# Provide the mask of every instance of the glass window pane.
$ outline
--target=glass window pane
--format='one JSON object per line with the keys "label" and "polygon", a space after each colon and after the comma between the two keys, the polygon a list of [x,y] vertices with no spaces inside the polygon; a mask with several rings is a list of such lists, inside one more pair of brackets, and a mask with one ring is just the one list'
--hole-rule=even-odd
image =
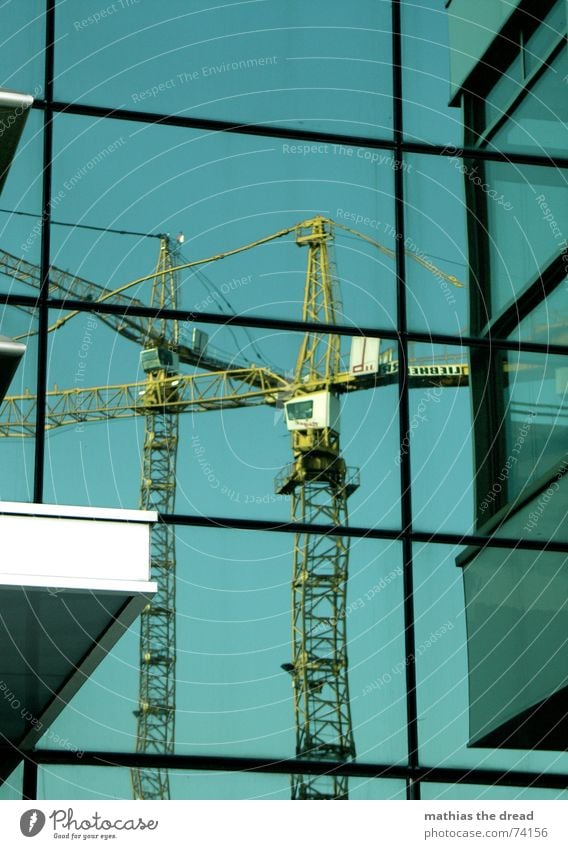
{"label": "glass window pane", "polygon": [[566,32],[567,18],[566,7],[562,0],[557,0],[550,12],[544,18],[541,24],[524,45],[524,53],[525,75],[529,75],[549,57],[551,50],[551,45],[557,43]]}
{"label": "glass window pane", "polygon": [[411,155],[405,158],[405,233],[408,324],[411,330],[445,333],[460,335],[469,333],[468,304],[468,288],[475,284],[468,279],[467,209],[464,194],[463,161],[458,157]]}
{"label": "glass window pane", "polygon": [[503,125],[490,139],[489,147],[510,152],[525,152],[540,155],[548,154],[561,156],[565,155],[568,142],[568,112],[565,83],[568,72],[568,52],[565,46],[547,68],[546,72],[539,78]]}
{"label": "glass window pane", "polygon": [[410,453],[412,474],[412,495],[415,529],[443,532],[468,532],[472,529],[473,509],[473,491],[472,482],[474,477],[469,379],[469,355],[467,349],[420,344],[412,344],[409,349],[409,405],[410,429],[399,454],[399,463],[404,453]]}
{"label": "glass window pane", "polygon": [[506,441],[507,448],[511,453],[524,433],[522,425],[526,423],[529,431],[517,455],[523,468],[519,469],[514,463],[508,485],[509,499],[518,496],[531,484],[557,467],[565,456],[568,427],[568,417],[566,411],[566,396],[568,389],[568,357],[552,356],[525,353],[517,354],[511,352],[507,355],[508,385],[505,398],[510,417]]}
{"label": "glass window pane", "polygon": [[[566,752],[483,747],[469,748],[470,734],[468,635],[466,628],[470,597],[466,594],[464,606],[464,573],[456,564],[465,547],[425,544],[414,546],[414,597],[416,626],[418,701],[421,764],[431,766],[446,766],[506,769],[558,773],[567,772],[568,756]],[[497,564],[508,559],[513,563],[520,552],[486,548]],[[551,655],[558,647],[551,641]],[[493,646],[486,646],[487,655]]]}
{"label": "glass window pane", "polygon": [[478,351],[472,371],[474,405],[480,411],[475,419],[477,470],[476,501],[478,529],[483,533],[491,531],[503,536],[542,539],[566,539],[565,521],[566,451],[566,414],[565,409],[567,357],[511,352],[489,357]]}
{"label": "glass window pane", "polygon": [[[174,800],[227,799],[290,799],[290,778],[285,775],[258,774],[245,772],[170,771],[170,798]],[[125,768],[41,765],[38,776],[38,800],[57,799],[74,800],[87,799],[132,799],[130,770]]]}
{"label": "glass window pane", "polygon": [[450,784],[421,782],[421,799],[431,801],[458,800],[517,800],[521,801],[560,800],[568,799],[568,791],[533,787],[510,787],[489,785],[461,784]]}
{"label": "glass window pane", "polygon": [[566,540],[564,492],[567,476],[565,393],[568,358],[516,352],[496,353],[488,350],[419,345],[411,345],[409,368],[409,433],[403,443],[397,462],[410,452],[413,484],[414,529],[422,531],[495,534],[511,538]]}
{"label": "glass window pane", "polygon": [[21,762],[5,780],[0,786],[0,801],[17,800],[22,800],[23,784],[23,762]]}
{"label": "glass window pane", "polygon": [[[177,580],[176,753],[289,757],[295,755],[295,726],[293,677],[287,668],[292,660],[291,578],[295,537],[288,534],[178,527],[174,533],[177,552]],[[354,539],[350,540],[348,589],[345,602],[351,717],[357,760],[364,762],[406,763],[405,678],[402,573],[399,543]],[[138,688],[139,623],[135,623],[42,738],[42,748],[134,750]],[[305,542],[314,546],[314,557],[329,540],[310,535]],[[315,641],[308,651],[318,653]],[[313,611],[308,621],[316,622]],[[319,632],[325,634],[323,620]]]}
{"label": "glass window pane", "polygon": [[[170,232],[176,261],[183,264],[210,258],[216,259],[182,271],[175,301],[178,307],[188,310],[301,319],[309,250],[307,237],[314,225],[297,228],[297,224],[320,217],[337,222],[326,238],[330,259],[329,274],[340,282],[334,313],[325,319],[352,326],[393,327],[396,313],[394,258],[395,230],[378,234],[379,247],[353,233],[362,222],[393,222],[393,159],[391,153],[329,144],[301,145],[286,139],[268,140],[246,135],[201,133],[182,129],[62,116],[55,120],[55,146],[62,152],[54,164],[52,204],[57,206],[57,219],[107,230],[55,227],[52,235],[52,265],[113,291],[141,278],[145,280],[108,299],[124,303],[134,298],[147,305],[152,299],[151,275],[157,266],[159,245],[156,235]],[[173,239],[181,230],[186,235],[183,245]],[[102,296],[99,290],[89,292],[91,299]]]}
{"label": "glass window pane", "polygon": [[487,240],[490,286],[490,301],[492,316],[495,317],[514,301],[530,283],[538,279],[541,271],[566,249],[566,234],[568,230],[568,207],[565,202],[567,174],[559,169],[496,163],[479,164],[479,172],[487,185],[491,186],[503,203],[484,192],[486,199],[479,195],[485,207],[487,215],[487,231],[472,218],[469,225],[473,234],[477,230],[480,238]]}
{"label": "glass window pane", "polygon": [[401,801],[406,799],[406,782],[397,780],[383,780],[350,778],[349,783],[349,798],[353,800],[399,800]]}
{"label": "glass window pane", "polygon": [[[211,771],[204,770],[194,771],[175,770],[170,773],[171,799],[204,800],[290,800],[290,778],[286,775],[247,772]],[[41,765],[38,778],[38,799],[128,799],[130,795],[130,771],[122,768]],[[401,781],[352,778],[349,782],[349,799],[400,800],[405,799],[405,783]]]}
{"label": "glass window pane", "polygon": [[4,305],[0,309],[0,334],[26,346],[26,350],[21,359],[3,401],[0,405],[0,445],[2,474],[0,480],[0,501],[33,501],[34,479],[35,427],[36,418],[35,395],[37,388],[37,312],[31,308]]}
{"label": "glass window pane", "polygon": [[564,345],[568,344],[566,313],[566,306],[568,299],[568,278],[566,278],[549,294],[543,298],[542,302],[525,317],[509,335],[510,339],[514,341],[524,341],[537,342],[545,344],[557,344]]}
{"label": "glass window pane", "polygon": [[500,747],[517,750],[533,749],[553,752],[565,750],[565,699],[568,679],[564,662],[568,613],[566,598],[566,570],[568,555],[554,552],[511,551],[467,549],[458,562],[463,570],[468,638],[470,745],[483,748]]}
{"label": "glass window pane", "polygon": [[406,276],[408,289],[408,320],[410,329],[456,334],[485,335],[490,327],[530,286],[539,284],[540,277],[553,261],[557,262],[566,253],[567,207],[562,201],[567,175],[559,169],[463,159],[455,147],[447,146],[448,157],[408,156],[405,161],[406,202],[405,207]]}
{"label": "glass window pane", "polygon": [[38,110],[30,109],[18,147],[0,198],[0,291],[15,294],[37,295],[40,278],[39,266],[41,239],[43,116]]}
{"label": "glass window pane", "polygon": [[486,98],[485,107],[485,127],[490,127],[503,116],[513,101],[523,90],[524,84],[521,52],[518,46],[519,52],[511,64],[500,76]]}
{"label": "glass window pane", "polygon": [[292,0],[284,4],[279,2],[219,4],[191,11],[183,0],[172,0],[166,5],[143,3],[118,3],[102,10],[98,0],[87,0],[79,8],[63,2],[57,5],[56,98],[78,102],[247,123],[271,124],[337,133],[388,137],[392,132],[391,69],[391,4],[385,0],[362,0],[351,7],[337,0],[326,5],[325,17],[318,7]]}
{"label": "glass window pane", "polygon": [[[51,311],[49,324],[48,417],[45,500],[60,503],[137,507],[140,500],[141,461],[152,462],[152,428],[164,418],[156,413],[155,385],[172,392],[164,425],[177,430],[177,465],[172,451],[171,483],[178,483],[168,511],[219,516],[288,520],[298,508],[292,497],[291,465],[298,456],[307,456],[310,429],[304,438],[286,418],[286,406],[296,398],[310,397],[336,406],[340,416],[334,427],[339,436],[324,456],[344,458],[349,489],[349,517],[352,525],[400,527],[400,484],[396,458],[399,441],[396,374],[389,370],[393,346],[384,341],[374,357],[380,372],[354,374],[350,368],[350,350],[360,351],[362,339],[336,336],[339,358],[331,393],[326,392],[326,383],[304,371],[297,378],[295,366],[305,340],[304,334],[227,325],[184,323],[180,329],[182,363],[156,385],[147,358],[159,356],[160,346],[142,349],[149,322],[129,317]],[[310,514],[309,521],[325,524],[346,521],[323,508]],[[317,355],[336,343],[323,333]]]}
{"label": "glass window pane", "polygon": [[450,55],[448,45],[448,12],[438,0],[403,0],[402,7],[403,57],[403,92],[404,130],[406,138],[424,142],[458,145],[463,137],[461,106],[450,107]]}
{"label": "glass window pane", "polygon": [[45,0],[29,0],[25,3],[10,2],[9,9],[4,8],[2,20],[2,49],[3,65],[5,69],[2,80],[2,86],[7,89],[20,91],[37,97],[43,97],[45,32]]}

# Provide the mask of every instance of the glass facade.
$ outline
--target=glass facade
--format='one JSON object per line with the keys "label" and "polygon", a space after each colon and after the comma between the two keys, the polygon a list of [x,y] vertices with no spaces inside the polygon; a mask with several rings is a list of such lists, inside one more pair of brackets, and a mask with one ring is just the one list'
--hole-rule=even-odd
{"label": "glass facade", "polygon": [[[512,15],[510,47],[493,65],[480,63],[450,106],[450,39],[445,4],[402,0],[331,1],[325,10],[294,2],[241,3],[198,9],[195,3],[96,2],[18,4],[13,0],[0,13],[5,22],[5,86],[36,97],[0,200],[0,333],[25,342],[26,353],[0,412],[1,500],[160,510],[154,564],[169,596],[130,629],[27,756],[38,765],[37,783],[19,766],[0,788],[3,799],[37,792],[36,799],[129,798],[138,768],[170,782],[164,799],[280,799],[317,793],[360,799],[562,799],[568,791],[567,741],[541,727],[565,702],[566,447],[568,368],[565,89],[565,3],[545,3],[541,22]],[[163,697],[155,747],[141,744],[141,723],[150,721]],[[342,743],[313,741],[332,714]],[[539,704],[538,720],[513,733],[507,724]],[[299,778],[303,759],[319,778]],[[314,423],[333,408],[333,425]],[[162,751],[169,757],[159,766],[147,760]],[[115,767],[95,765],[104,752]],[[340,763],[341,779],[324,775]],[[525,668],[541,669],[529,682]]]}

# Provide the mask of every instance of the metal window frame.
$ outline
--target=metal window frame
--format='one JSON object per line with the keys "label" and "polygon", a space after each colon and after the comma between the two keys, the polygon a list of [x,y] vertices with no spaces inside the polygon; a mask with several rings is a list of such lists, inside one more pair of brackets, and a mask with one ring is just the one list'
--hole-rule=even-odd
{"label": "metal window frame", "polygon": [[[93,305],[48,298],[51,221],[49,198],[51,194],[53,151],[53,124],[55,115],[75,115],[108,120],[123,120],[207,131],[355,145],[391,151],[395,162],[401,163],[407,153],[468,159],[538,165],[559,168],[568,168],[568,157],[500,153],[469,146],[459,150],[450,146],[404,141],[403,108],[401,0],[392,0],[393,83],[394,131],[392,139],[376,139],[193,118],[56,101],[53,95],[56,0],[46,0],[45,96],[32,106],[44,113],[43,188],[41,244],[41,289],[38,297],[0,294],[0,304],[37,307],[39,322],[38,362],[38,411],[35,449],[34,498],[40,504],[43,499],[48,323],[49,309],[64,307],[89,312]],[[345,775],[373,778],[398,778],[406,781],[407,799],[419,799],[421,782],[440,782],[568,789],[568,774],[523,771],[446,768],[422,763],[419,749],[415,660],[406,666],[408,764],[404,765],[343,763],[329,764],[293,760],[269,761],[257,758],[233,758],[209,756],[158,756],[120,752],[80,752],[80,760],[74,752],[44,749],[27,752],[4,749],[3,756],[18,761],[24,758],[23,799],[37,799],[38,765],[125,766],[162,766],[168,769],[242,771],[278,773],[338,771]],[[414,657],[414,602],[412,545],[416,543],[439,543],[458,546],[471,545],[568,552],[568,544],[541,541],[415,531],[412,526],[412,488],[410,452],[406,450],[401,457],[402,527],[395,531],[366,528],[320,528],[325,533],[339,533],[355,537],[400,540],[402,544],[406,657]],[[490,326],[483,336],[477,336],[484,328],[479,320],[471,336],[409,332],[407,325],[404,242],[405,194],[402,168],[395,170],[394,205],[396,228],[403,237],[397,240],[396,263],[397,331],[361,327],[362,334],[396,340],[401,362],[407,361],[409,341],[472,346],[490,356],[492,352],[502,350],[568,354],[568,346],[509,341],[495,336],[506,331],[508,324]],[[175,514],[160,517],[167,524],[283,533],[298,529],[294,525],[246,519]],[[299,322],[235,317],[226,318],[226,323],[303,332],[311,326]],[[404,440],[409,428],[409,388],[402,369],[399,374],[400,440]],[[222,323],[218,314],[167,311],[162,317],[199,320],[204,323]],[[122,309],[119,305],[105,304],[96,307],[103,313],[120,313]],[[348,327],[330,325],[330,331],[344,335],[353,335]],[[149,308],[136,311],[142,316],[156,315],[156,311]]]}

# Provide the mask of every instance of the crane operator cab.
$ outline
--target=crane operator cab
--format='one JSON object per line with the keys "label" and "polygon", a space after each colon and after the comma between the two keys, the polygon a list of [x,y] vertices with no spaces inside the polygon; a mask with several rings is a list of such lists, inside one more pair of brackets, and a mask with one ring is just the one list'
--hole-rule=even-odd
{"label": "crane operator cab", "polygon": [[144,407],[163,408],[167,405],[177,402],[178,398],[179,376],[178,372],[179,366],[179,354],[165,347],[149,347],[142,350],[140,356],[140,365],[146,376],[146,382],[144,388],[139,393]]}
{"label": "crane operator cab", "polygon": [[162,370],[169,374],[176,374],[179,370],[179,357],[177,353],[165,347],[149,347],[142,350],[140,354],[140,364],[142,369],[145,373],[149,373]]}
{"label": "crane operator cab", "polygon": [[314,430],[329,428],[339,433],[339,400],[336,394],[326,391],[319,392],[297,396],[285,403],[286,426],[289,431]]}

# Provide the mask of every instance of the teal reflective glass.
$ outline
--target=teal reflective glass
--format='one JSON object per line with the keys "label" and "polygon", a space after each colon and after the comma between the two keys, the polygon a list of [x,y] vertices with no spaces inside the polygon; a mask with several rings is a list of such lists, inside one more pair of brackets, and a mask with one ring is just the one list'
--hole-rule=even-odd
{"label": "teal reflective glass", "polygon": [[5,780],[0,786],[0,801],[14,801],[22,799],[23,783],[23,761],[14,770]]}
{"label": "teal reflective glass", "polygon": [[470,745],[485,749],[500,746],[512,750],[535,749],[550,754],[565,747],[562,730],[565,712],[565,691],[568,686],[568,676],[564,662],[568,609],[566,581],[568,554],[522,550],[508,551],[489,549],[481,551],[473,549],[463,559],[463,572],[468,636]]}
{"label": "teal reflective glass", "polygon": [[[182,323],[178,335],[188,357],[180,367],[171,408],[179,421],[175,509],[182,513],[289,521],[293,502],[290,493],[281,491],[277,479],[294,460],[284,406],[299,391],[294,381],[296,363],[305,334],[226,324]],[[139,504],[141,461],[144,452],[146,411],[147,376],[140,363],[148,322],[99,315],[52,310],[49,317],[45,501],[136,508]],[[340,372],[338,376],[340,452],[358,485],[348,499],[350,524],[366,527],[400,528],[400,479],[396,462],[399,442],[398,399],[392,343],[383,342],[378,354],[384,363],[378,385],[364,377],[361,381],[350,371],[351,348],[361,341],[345,335],[340,338]],[[316,521],[327,525],[330,517],[323,514]],[[200,338],[199,352],[192,346],[194,338]]]}
{"label": "teal reflective glass", "polygon": [[15,294],[36,295],[39,288],[40,278],[39,263],[41,243],[41,234],[43,116],[38,110],[30,109],[22,135],[0,197],[0,291]]}
{"label": "teal reflective glass", "polygon": [[[171,799],[176,800],[290,800],[290,778],[286,775],[263,773],[198,770],[194,771],[179,770],[170,772]],[[130,772],[124,768],[42,765],[39,770],[38,785],[38,799],[124,799],[130,796]],[[352,778],[349,782],[349,799],[405,800],[405,782],[398,780],[383,780]]]}
{"label": "teal reflective glass", "polygon": [[410,455],[412,478],[413,525],[416,530],[448,532],[469,532],[472,528],[473,520],[474,478],[471,391],[469,386],[470,354],[466,348],[420,344],[411,344],[409,348],[409,431],[402,444],[398,462],[406,455]]}
{"label": "teal reflective glass", "polygon": [[534,787],[513,787],[473,784],[450,784],[421,782],[421,799],[429,801],[462,800],[498,800],[517,801],[564,800],[568,799],[568,791]]}
{"label": "teal reflective glass", "polygon": [[523,49],[525,76],[529,75],[540,66],[545,60],[549,59],[551,51],[551,45],[557,44],[566,33],[567,23],[567,13],[565,3],[561,0],[557,0],[552,9],[545,17],[535,32],[526,40]]}
{"label": "teal reflective glass", "polygon": [[565,402],[567,357],[525,353],[494,353],[477,351],[472,359],[472,391],[474,419],[476,480],[475,492],[476,527],[482,533],[493,533],[511,538],[565,540],[566,425]]}
{"label": "teal reflective glass", "polygon": [[567,357],[528,353],[496,353],[483,350],[411,344],[408,375],[409,393],[409,431],[401,447],[398,464],[407,453],[411,458],[414,528],[423,531],[441,531],[485,534],[491,532],[511,538],[566,539],[565,521],[566,425]]}
{"label": "teal reflective glass", "polygon": [[559,0],[527,39],[525,31],[521,33],[515,57],[508,67],[499,75],[485,98],[484,124],[480,144],[503,151],[532,153],[537,155],[550,154],[563,155],[566,149],[565,111],[565,100],[562,81],[566,74],[566,49],[560,49],[566,33],[566,10],[563,1]]}
{"label": "teal reflective glass", "polygon": [[4,71],[2,77],[2,87],[9,90],[14,90],[30,94],[37,98],[42,97],[44,88],[45,10],[46,5],[44,0],[29,0],[25,3],[9,0],[2,4],[2,55]]}
{"label": "teal reflective glass", "polygon": [[469,332],[468,306],[469,291],[476,282],[469,279],[468,244],[467,232],[468,212],[465,200],[466,179],[462,159],[456,156],[445,157],[439,156],[407,155],[404,162],[405,198],[405,263],[408,325],[410,330],[452,334],[458,336]]}
{"label": "teal reflective glass", "polygon": [[[416,645],[416,663],[421,764],[428,766],[446,766],[555,772],[566,772],[568,765],[568,753],[558,751],[538,751],[469,747],[470,727],[468,640],[466,617],[469,613],[468,598],[464,599],[464,573],[455,563],[464,550],[463,546],[447,546],[431,544],[418,545],[414,545],[414,594]],[[513,550],[484,549],[491,554],[497,564],[507,562],[514,564],[517,553]],[[534,595],[528,594],[527,605],[539,605]],[[559,646],[551,644],[551,654]],[[485,647],[488,654],[491,647]]]}
{"label": "teal reflective glass", "polygon": [[[290,780],[288,776],[239,772],[183,771],[171,771],[170,776],[170,796],[171,800],[232,799],[270,800],[290,798]],[[70,800],[93,799],[102,800],[131,798],[131,771],[125,768],[86,767],[80,765],[74,766],[41,765],[38,776],[38,800],[63,799]]]}
{"label": "teal reflective glass", "polygon": [[[510,464],[510,476],[508,480],[508,499],[519,498],[528,494],[533,486],[544,479],[549,483],[558,480],[562,462],[567,456],[568,415],[566,409],[566,399],[568,395],[568,357],[512,352],[507,355],[507,386],[504,399],[507,412],[506,446],[507,456],[519,461]],[[562,532],[562,528],[549,526],[548,530],[553,537]]]}
{"label": "teal reflective glass", "polygon": [[461,110],[459,106],[450,107],[450,54],[448,42],[448,13],[437,0],[403,0],[402,7],[403,58],[402,67],[404,130],[406,138],[424,142],[459,145],[463,135]]}
{"label": "teal reflective glass", "polygon": [[[291,582],[294,536],[287,534],[176,527],[177,576],[176,753],[291,758],[295,753],[294,699],[291,676],[280,667],[292,660]],[[353,539],[350,544],[346,621],[351,712],[357,759],[363,762],[406,763],[406,713],[402,573],[399,543]],[[87,749],[134,751],[137,723],[133,714],[138,700],[139,623],[134,624],[43,736],[40,746],[80,752]]]}
{"label": "teal reflective glass", "polygon": [[166,5],[122,0],[103,9],[97,0],[87,0],[79,8],[67,3],[56,4],[56,98],[92,104],[245,123],[256,123],[363,136],[390,137],[392,128],[391,3],[386,0],[363,0],[349,7],[339,0],[326,4],[325,12],[300,0],[226,3],[190,10],[185,0],[172,0]]}
{"label": "teal reflective glass", "polygon": [[523,91],[524,84],[523,71],[523,63],[520,48],[519,52],[508,68],[504,71],[488,94],[485,101],[485,127],[489,128],[497,121],[501,119],[517,96]]}
{"label": "teal reflective glass", "polygon": [[0,501],[33,501],[34,483],[34,468],[36,407],[35,398],[37,383],[37,314],[33,308],[3,305],[0,309],[0,335],[8,337],[25,346],[25,350],[3,401],[0,405],[0,450],[2,473],[0,481]]}
{"label": "teal reflective glass", "polygon": [[564,156],[568,145],[568,110],[565,86],[565,81],[568,74],[568,53],[565,46],[560,53],[547,64],[546,71],[531,87],[526,95],[502,126],[490,139],[489,146],[495,149],[511,152],[524,152],[539,155],[551,155]]}
{"label": "teal reflective glass", "polygon": [[[567,172],[554,168],[487,162],[476,167],[481,176],[477,191],[487,213],[487,224],[477,223],[479,237],[487,242],[490,280],[490,302],[493,319],[517,298],[529,284],[538,279],[540,272],[565,250],[568,230],[568,206],[565,201]],[[472,218],[472,233],[477,225]]]}
{"label": "teal reflective glass", "polygon": [[[176,259],[183,264],[235,251],[231,256],[182,271],[176,300],[178,307],[189,310],[301,319],[308,258],[306,242],[298,250],[296,224],[320,216],[337,222],[329,245],[342,300],[336,306],[336,321],[354,328],[359,326],[394,327],[396,311],[394,258],[395,232],[372,233],[379,245],[372,244],[351,231],[361,232],[364,220],[393,223],[394,161],[391,152],[331,144],[301,144],[285,139],[264,139],[247,135],[212,133],[118,121],[98,121],[79,117],[59,116],[54,123],[55,147],[61,151],[54,164],[51,208],[57,220],[130,233],[126,234],[60,227],[53,228],[52,264],[113,291],[152,273],[157,265],[159,242],[139,234],[186,234]],[[123,289],[123,298],[135,298],[147,305],[152,300],[152,280]],[[243,251],[235,250],[289,229],[279,237]]]}
{"label": "teal reflective glass", "polygon": [[568,340],[566,333],[566,327],[565,310],[568,299],[568,278],[566,278],[549,294],[526,316],[522,319],[514,330],[509,334],[509,338],[514,341],[527,341],[548,344],[566,344]]}
{"label": "teal reflective glass", "polygon": [[566,419],[565,406],[567,357],[528,353],[494,353],[478,350],[472,358],[472,392],[474,415],[473,423],[475,451],[475,496],[476,528],[482,533],[493,533],[511,538],[542,539],[566,539],[565,521],[565,501]]}

